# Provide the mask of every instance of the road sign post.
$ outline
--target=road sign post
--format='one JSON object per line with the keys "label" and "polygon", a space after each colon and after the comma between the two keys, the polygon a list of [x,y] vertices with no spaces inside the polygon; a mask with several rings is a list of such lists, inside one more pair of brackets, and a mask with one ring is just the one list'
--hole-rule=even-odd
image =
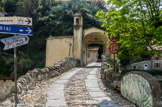
{"label": "road sign post", "polygon": [[23,36],[19,35],[21,36],[16,36],[16,33],[14,37],[5,38],[0,40],[2,42],[5,44],[4,50],[8,50],[9,49],[14,48],[14,68],[15,82],[15,107],[17,107],[18,102],[17,91],[17,47],[23,45],[27,44],[29,40],[29,37],[27,36]]}
{"label": "road sign post", "polygon": [[2,39],[0,41],[4,43],[5,45],[4,50],[11,49],[9,48],[14,48],[14,66],[15,82],[15,107],[17,107],[18,102],[17,91],[17,54],[16,56],[17,52],[17,48],[16,47],[27,44],[29,40],[29,37],[25,36],[16,36],[17,34],[26,35],[31,35],[32,37],[33,33],[33,28],[31,27],[25,27],[28,26],[32,26],[32,18],[26,17],[0,17],[0,33],[7,34],[14,34],[15,36],[13,37]]}
{"label": "road sign post", "polygon": [[116,72],[116,68],[115,61],[115,53],[114,55],[114,72]]}
{"label": "road sign post", "polygon": [[[18,102],[17,91],[17,48],[15,46],[14,51],[14,66],[15,80],[15,107],[17,107]],[[16,35],[15,34],[15,36],[16,36]]]}
{"label": "road sign post", "polygon": [[112,42],[109,46],[109,52],[113,54],[114,56],[114,72],[116,72],[116,68],[115,59],[115,53],[116,55],[119,51],[119,46],[114,43],[120,40],[118,39],[120,38],[119,35],[116,37],[110,37],[109,35],[109,40],[113,42],[113,44]]}
{"label": "road sign post", "polygon": [[114,43],[111,43],[109,46],[109,52],[113,54],[114,56],[114,72],[116,72],[116,68],[115,59],[115,53],[116,55],[119,51],[119,47]]}

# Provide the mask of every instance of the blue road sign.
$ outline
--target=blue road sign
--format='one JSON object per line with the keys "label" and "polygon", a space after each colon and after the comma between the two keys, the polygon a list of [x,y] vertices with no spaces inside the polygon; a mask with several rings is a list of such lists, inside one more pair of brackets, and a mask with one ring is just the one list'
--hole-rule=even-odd
{"label": "blue road sign", "polygon": [[31,27],[20,26],[12,25],[6,25],[0,24],[0,33],[11,34],[16,34],[27,35],[31,35],[32,37],[33,33],[33,28]]}

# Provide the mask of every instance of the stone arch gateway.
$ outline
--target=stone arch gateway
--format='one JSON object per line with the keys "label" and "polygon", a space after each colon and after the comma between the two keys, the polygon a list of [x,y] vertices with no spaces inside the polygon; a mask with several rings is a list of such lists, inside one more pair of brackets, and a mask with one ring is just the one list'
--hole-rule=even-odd
{"label": "stone arch gateway", "polygon": [[104,36],[104,30],[94,27],[89,28],[85,29],[83,29],[83,19],[81,14],[80,13],[76,13],[74,17],[73,34],[73,36],[68,36],[54,37],[50,36],[50,37],[45,40],[47,40],[46,45],[46,66],[51,66],[57,62],[63,59],[68,56],[73,56],[76,58],[80,59],[81,63],[81,65],[86,65],[87,63],[87,49],[88,45],[96,43],[97,44],[101,44],[103,47],[103,54],[104,54],[109,57],[111,57],[111,55],[108,51],[108,38],[105,34]]}
{"label": "stone arch gateway", "polygon": [[87,64],[87,49],[88,45],[93,44],[101,44],[103,47],[103,54],[107,55],[107,56],[109,55],[110,56],[109,52],[108,51],[108,47],[107,49],[108,45],[108,42],[107,44],[108,40],[108,39],[106,35],[103,35],[104,31],[104,30],[96,28],[97,27],[93,27],[83,30],[83,45],[82,43],[83,49],[83,64]]}

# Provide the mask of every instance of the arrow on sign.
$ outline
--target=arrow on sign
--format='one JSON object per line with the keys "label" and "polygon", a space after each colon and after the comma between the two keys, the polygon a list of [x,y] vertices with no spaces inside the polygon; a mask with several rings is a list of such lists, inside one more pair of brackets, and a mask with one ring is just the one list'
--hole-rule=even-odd
{"label": "arrow on sign", "polygon": [[29,37],[25,37],[25,40],[28,41],[29,39]]}
{"label": "arrow on sign", "polygon": [[27,29],[29,29],[25,31],[28,31],[28,35],[29,34],[33,31],[28,27]]}
{"label": "arrow on sign", "polygon": [[27,44],[28,44],[29,40],[29,37],[27,36],[20,36],[22,35],[18,36],[10,37],[8,38],[0,39],[1,42],[5,44],[5,46],[3,50],[7,50],[13,48]]}
{"label": "arrow on sign", "polygon": [[28,17],[26,21],[25,19],[25,22],[28,22],[28,26],[31,22],[31,21]]}

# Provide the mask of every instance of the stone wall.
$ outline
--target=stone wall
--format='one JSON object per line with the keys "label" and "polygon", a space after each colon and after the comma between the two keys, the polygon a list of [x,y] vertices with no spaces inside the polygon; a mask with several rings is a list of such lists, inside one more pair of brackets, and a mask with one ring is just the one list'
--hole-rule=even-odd
{"label": "stone wall", "polygon": [[122,96],[134,103],[141,107],[162,107],[162,103],[160,98],[161,96],[161,88],[159,82],[151,75],[145,72],[135,72],[137,71],[127,73],[123,75],[118,74],[113,71],[110,71],[109,69],[108,58],[107,60],[106,56],[102,55],[101,72],[101,78],[105,85],[114,88],[112,89],[117,89],[121,92]]}
{"label": "stone wall", "polygon": [[[18,78],[17,83],[18,94],[22,94],[31,89],[38,83],[42,82],[60,75],[65,72],[66,72],[74,67],[79,66],[79,60],[76,59],[72,57],[68,57],[63,60],[56,63],[52,66],[46,67],[42,69],[38,68],[28,71],[26,74]],[[5,91],[0,91],[0,95],[3,95],[4,97],[0,99],[0,101],[2,101],[6,99],[6,97],[13,93],[15,93],[15,87],[16,86],[12,85],[8,88],[5,87],[9,86],[5,81],[5,85],[4,83],[0,85],[4,85],[0,87],[3,88],[1,89]]]}
{"label": "stone wall", "polygon": [[157,102],[160,102],[161,93],[161,89],[160,85],[155,78],[151,75],[145,72],[134,72],[136,71],[127,73],[122,77],[121,82],[121,92],[122,96],[123,96],[131,101],[135,103],[141,107],[158,107],[157,104]]}
{"label": "stone wall", "polygon": [[2,101],[7,98],[10,93],[11,88],[15,85],[14,82],[15,81],[9,80],[0,80],[0,101]]}
{"label": "stone wall", "polygon": [[110,70],[109,69],[109,59],[106,59],[108,58],[104,55],[102,55],[101,70],[101,78],[105,85],[113,88],[116,89],[120,90],[120,82],[121,76],[115,72]]}

